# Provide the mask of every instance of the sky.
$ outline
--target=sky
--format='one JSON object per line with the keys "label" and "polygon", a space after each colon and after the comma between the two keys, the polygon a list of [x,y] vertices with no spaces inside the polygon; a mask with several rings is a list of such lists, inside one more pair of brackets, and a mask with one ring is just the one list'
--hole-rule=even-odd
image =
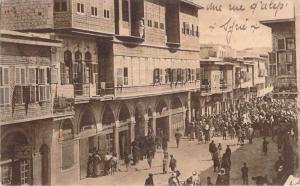
{"label": "sky", "polygon": [[[199,11],[200,23],[199,22],[200,30],[200,43],[216,43],[229,45],[233,48],[240,50],[246,48],[267,47],[272,48],[272,40],[271,29],[259,23],[260,20],[268,20],[290,18],[294,18],[294,0],[195,0],[204,8]],[[229,10],[230,5],[232,9],[234,4],[239,10]]]}

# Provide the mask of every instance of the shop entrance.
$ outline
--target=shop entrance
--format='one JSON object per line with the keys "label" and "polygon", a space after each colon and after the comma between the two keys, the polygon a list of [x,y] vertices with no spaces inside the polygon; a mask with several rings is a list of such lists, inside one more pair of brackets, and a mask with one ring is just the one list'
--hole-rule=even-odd
{"label": "shop entrance", "polygon": [[32,175],[32,158],[31,146],[28,141],[25,135],[21,132],[12,132],[5,136],[1,141],[1,184],[4,185],[25,185],[25,184],[29,185],[33,184]]}
{"label": "shop entrance", "polygon": [[167,137],[168,139],[169,135],[169,117],[163,117],[161,118],[157,118],[156,123],[156,134],[162,137]]}

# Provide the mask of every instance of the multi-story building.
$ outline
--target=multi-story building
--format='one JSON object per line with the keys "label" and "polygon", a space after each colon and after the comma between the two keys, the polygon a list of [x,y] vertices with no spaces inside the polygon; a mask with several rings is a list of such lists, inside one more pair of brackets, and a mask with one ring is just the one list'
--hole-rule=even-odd
{"label": "multi-story building", "polygon": [[272,82],[268,77],[267,73],[269,69],[268,68],[268,64],[269,59],[268,58],[268,54],[263,51],[256,51],[252,48],[251,48],[240,51],[238,51],[238,58],[240,58],[247,61],[251,61],[253,64],[253,68],[249,70],[252,71],[253,69],[253,86],[251,85],[250,89],[251,97],[256,97],[256,96],[260,97],[272,92],[272,87],[273,89]]}
{"label": "multi-story building", "polygon": [[200,92],[198,91],[192,94],[192,118],[195,119],[202,115],[206,115],[217,114],[225,111],[231,109],[236,111],[241,103],[249,100],[254,97],[260,97],[270,93],[272,91],[272,87],[268,80],[267,73],[268,55],[263,52],[252,52],[260,49],[246,49],[242,51],[237,51],[228,46],[217,44],[202,44],[200,48],[200,77],[201,81]]}
{"label": "multi-story building", "polygon": [[[47,53],[50,57],[53,76],[57,78],[56,84],[50,85],[52,100],[51,104],[41,103],[36,104],[37,113],[29,110],[34,106],[27,103],[29,115],[24,114],[24,120],[28,120],[31,113],[42,116],[23,123],[13,117],[9,123],[1,123],[1,131],[9,137],[13,134],[19,135],[19,130],[28,140],[28,157],[32,157],[30,165],[24,164],[31,171],[30,178],[23,178],[24,173],[14,166],[4,166],[1,159],[1,176],[8,184],[16,178],[31,184],[62,184],[73,183],[86,177],[89,153],[97,149],[103,155],[107,152],[116,153],[120,159],[124,159],[124,154],[130,152],[131,144],[134,140],[139,140],[151,133],[172,138],[176,129],[184,129],[185,123],[191,120],[190,101],[190,93],[200,87],[199,42],[200,31],[198,25],[198,12],[202,7],[189,0],[160,1],[156,0],[113,0],[86,1],[80,0],[28,1],[4,0],[1,5],[1,28],[26,32],[36,32],[47,33],[51,35],[52,40],[42,39],[36,43],[46,42],[51,46],[58,40],[62,41],[62,46],[52,49]],[[48,87],[47,83],[37,86],[43,99],[49,95],[41,87]],[[33,72],[23,63],[20,67],[21,74],[28,70],[28,75]],[[49,71],[39,69],[34,71],[44,75],[43,82],[48,82],[45,74]],[[1,147],[7,145],[7,141],[14,140],[1,138]],[[27,55],[34,56],[43,51],[41,46],[35,52]],[[16,94],[12,100],[18,100],[24,94]],[[11,109],[15,103],[4,100]],[[43,108],[48,106],[51,111],[43,113]],[[17,153],[13,151],[9,153],[17,157]]]}
{"label": "multi-story building", "polygon": [[213,113],[220,113],[232,107],[233,92],[234,84],[234,64],[232,60],[236,55],[234,50],[228,46],[221,45],[217,44],[203,44],[200,48],[200,76],[201,84],[200,91],[194,93],[192,98],[193,102],[192,108],[193,108],[192,115],[193,113],[193,118],[197,119],[201,115],[209,115]]}
{"label": "multi-story building", "polygon": [[54,49],[63,45],[60,41],[51,39],[49,35],[43,34],[22,33],[13,31],[0,30],[0,42],[1,46],[0,51],[0,96],[1,128],[1,184],[6,185],[23,185],[35,183],[36,176],[48,174],[48,170],[41,168],[37,169],[37,166],[44,165],[49,159],[50,149],[43,144],[47,141],[52,142],[53,105],[54,92],[57,82],[57,71],[54,67],[52,56]]}
{"label": "multi-story building", "polygon": [[286,95],[291,98],[296,98],[297,89],[296,76],[297,76],[296,69],[296,58],[295,35],[295,22],[294,17],[290,19],[281,19],[267,20],[261,21],[262,24],[271,28],[272,30],[272,35],[273,51],[269,55],[269,62],[270,76],[274,77],[275,81],[274,86],[274,95],[281,97]]}

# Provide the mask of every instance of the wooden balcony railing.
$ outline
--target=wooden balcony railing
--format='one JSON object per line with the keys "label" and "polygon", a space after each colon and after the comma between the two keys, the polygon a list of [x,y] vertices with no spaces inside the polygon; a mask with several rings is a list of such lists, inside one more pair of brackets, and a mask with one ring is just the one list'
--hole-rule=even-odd
{"label": "wooden balcony railing", "polygon": [[114,83],[112,82],[99,82],[101,83],[97,83],[97,95],[103,96],[106,95],[114,95]]}

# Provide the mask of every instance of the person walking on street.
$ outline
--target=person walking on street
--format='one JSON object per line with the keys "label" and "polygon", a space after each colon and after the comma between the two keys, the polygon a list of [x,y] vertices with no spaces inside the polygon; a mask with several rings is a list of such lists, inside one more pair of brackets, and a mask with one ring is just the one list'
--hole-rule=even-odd
{"label": "person walking on street", "polygon": [[163,161],[163,174],[166,174],[168,171],[168,166],[167,168],[168,164],[168,156],[169,158],[168,153],[167,151],[164,152]]}
{"label": "person walking on street", "polygon": [[218,155],[218,154],[216,151],[213,155],[212,159],[213,161],[214,172],[216,172],[220,170],[220,161]]}
{"label": "person walking on street", "polygon": [[182,135],[179,131],[179,129],[177,129],[175,134],[176,144],[178,149],[179,147],[180,140],[182,136]]}
{"label": "person walking on street", "polygon": [[150,169],[152,166],[153,153],[151,149],[149,151],[148,149],[147,156],[147,161]]}
{"label": "person walking on street", "polygon": [[227,136],[227,130],[226,126],[224,126],[222,132],[223,136],[223,140],[226,140]]}
{"label": "person walking on street", "polygon": [[214,140],[212,140],[212,141],[209,145],[209,151],[211,154],[212,160],[213,158],[214,153],[218,152],[217,151],[217,148],[215,142],[214,144]]}
{"label": "person walking on street", "polygon": [[149,173],[149,175],[145,182],[145,186],[154,186],[153,174],[151,173]]}
{"label": "person walking on street", "polygon": [[222,147],[221,143],[219,143],[217,148],[218,150],[217,151],[219,159],[221,160],[222,156]]}
{"label": "person walking on street", "polygon": [[203,145],[203,132],[200,127],[198,133],[197,139],[198,137],[198,144],[201,142]]}
{"label": "person walking on street", "polygon": [[270,142],[267,141],[265,137],[263,139],[263,145],[262,143],[263,148],[262,149],[265,156],[267,155],[268,147],[268,143]]}
{"label": "person walking on street", "polygon": [[244,165],[241,169],[242,175],[243,185],[248,185],[248,168],[246,163],[244,163]]}
{"label": "person walking on street", "polygon": [[162,140],[162,145],[163,151],[167,151],[168,145],[168,140],[166,136],[164,136]]}
{"label": "person walking on street", "polygon": [[227,147],[225,151],[225,154],[229,157],[227,158],[231,159],[231,150],[229,145],[227,145]]}
{"label": "person walking on street", "polygon": [[250,125],[248,129],[248,134],[249,144],[252,144],[252,142],[254,130],[251,125]]}
{"label": "person walking on street", "polygon": [[177,166],[177,164],[176,159],[172,156],[174,155],[170,155],[170,160],[169,165],[170,169],[174,172]]}
{"label": "person walking on street", "polygon": [[126,168],[127,173],[130,165],[130,162],[131,160],[128,154],[126,152],[124,159],[124,161]]}

